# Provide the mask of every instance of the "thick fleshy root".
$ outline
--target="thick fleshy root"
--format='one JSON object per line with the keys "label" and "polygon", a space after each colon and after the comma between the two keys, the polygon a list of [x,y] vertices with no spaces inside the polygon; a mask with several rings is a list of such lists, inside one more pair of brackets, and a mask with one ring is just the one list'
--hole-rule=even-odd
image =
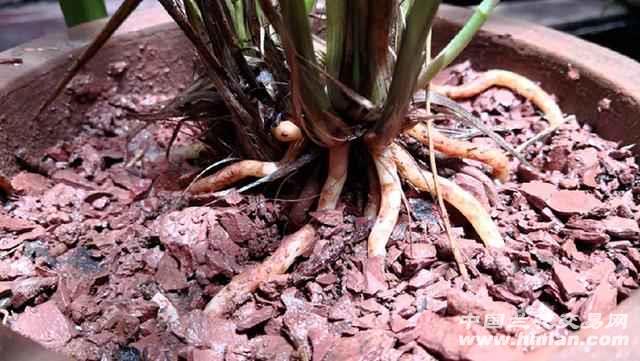
{"label": "thick fleshy root", "polygon": [[[504,241],[496,225],[480,202],[472,195],[451,181],[442,177],[438,177],[438,181],[443,198],[450,204],[461,212],[474,228],[480,238],[487,247],[500,248],[504,248]],[[399,173],[402,178],[406,180],[419,190],[429,192],[433,194],[435,190],[432,173],[422,169],[418,165],[408,152],[395,143],[390,146]]]}
{"label": "thick fleshy root", "polygon": [[[430,192],[434,191],[434,181],[431,173],[422,170],[408,153],[395,143],[385,147],[370,143],[369,147],[375,170],[370,170],[370,176],[378,179],[379,197],[373,194],[374,199],[370,199],[367,212],[373,214],[373,210],[378,210],[368,241],[368,258],[364,266],[364,272],[366,279],[366,293],[373,294],[388,287],[384,277],[384,268],[387,243],[397,222],[402,204],[402,189],[398,172],[418,189]],[[299,256],[307,254],[312,250],[316,237],[316,231],[312,225],[306,224],[297,231],[284,238],[276,251],[262,263],[234,277],[206,306],[205,312],[213,317],[219,317],[230,312],[258,288],[260,284],[286,272]],[[484,243],[490,247],[502,247],[504,243],[495,225],[481,204],[470,194],[448,180],[440,178],[438,182],[444,199],[461,211],[473,226]],[[233,183],[249,176],[258,177],[266,176],[278,170],[278,163],[246,160],[231,165],[210,176],[195,183],[190,191],[194,193],[213,192],[228,187]],[[349,144],[343,144],[329,150],[328,174],[320,195],[318,210],[335,209],[347,177],[349,153]]]}
{"label": "thick fleshy root", "polygon": [[296,141],[302,139],[302,132],[300,128],[291,121],[281,121],[277,126],[272,129],[273,136],[281,142],[288,143]]}
{"label": "thick fleshy root", "polygon": [[491,87],[495,86],[499,86],[507,88],[529,100],[541,110],[549,123],[547,128],[531,139],[516,148],[516,152],[521,152],[534,142],[538,140],[542,139],[551,134],[567,120],[553,97],[532,81],[521,75],[508,71],[495,69],[484,73],[474,80],[468,83],[457,86],[432,86],[433,90],[439,93],[454,99],[468,98],[479,94]]}
{"label": "thick fleshy root", "polygon": [[489,204],[493,206],[497,203],[498,197],[498,192],[495,185],[494,181],[480,169],[476,167],[462,164],[455,169],[459,172],[470,176],[481,182],[486,193],[488,198]]}
{"label": "thick fleshy root", "polygon": [[318,196],[321,190],[322,181],[319,177],[319,171],[314,171],[307,180],[297,198],[296,202],[293,203],[289,211],[289,219],[288,230],[293,231],[299,228],[307,222],[308,216],[313,209],[314,204],[316,204]]}
{"label": "thick fleshy root", "polygon": [[401,184],[397,172],[396,165],[392,157],[390,150],[388,148],[380,152],[372,151],[375,166],[380,184],[380,189],[381,199],[378,214],[368,239],[368,256],[386,256],[386,244],[397,222],[402,202],[402,195]]}
{"label": "thick fleshy root", "polygon": [[322,189],[318,203],[318,210],[335,209],[339,200],[340,195],[346,181],[347,176],[349,153],[349,144],[347,143],[331,148],[329,151],[328,174]]}
{"label": "thick fleshy root", "polygon": [[[205,308],[205,312],[213,317],[219,317],[233,310],[234,306],[242,302],[263,283],[275,276],[284,274],[298,257],[307,254],[312,250],[316,237],[316,232],[312,225],[308,224],[284,238],[275,252],[262,263],[236,276],[220,291],[216,295]],[[330,150],[328,176],[322,189],[318,206],[319,210],[335,209],[344,184],[347,174],[349,145],[343,145]]]}
{"label": "thick fleshy root", "polygon": [[367,292],[373,294],[381,290],[386,289],[386,283],[384,279],[384,261],[386,254],[386,246],[389,239],[397,222],[401,208],[402,202],[402,190],[395,163],[389,148],[387,147],[382,150],[372,145],[370,149],[378,176],[380,189],[380,204],[377,217],[371,230],[368,240],[368,257],[364,270]]}
{"label": "thick fleshy root", "polygon": [[494,86],[498,86],[507,88],[529,100],[541,110],[544,114],[551,127],[556,127],[563,123],[564,118],[562,112],[553,97],[532,81],[523,76],[507,70],[494,69],[483,73],[477,78],[468,83],[457,86],[442,86],[432,85],[432,90],[454,99],[468,98],[477,95]]}
{"label": "thick fleshy root", "polygon": [[[509,162],[507,157],[503,152],[498,149],[478,145],[470,142],[448,138],[444,135],[436,130],[432,128],[431,140],[435,149],[440,152],[448,156],[476,160],[484,163],[488,165],[492,168],[494,176],[504,182],[508,180],[509,176]],[[423,123],[418,123],[404,133],[416,139],[425,145],[429,145],[429,134],[428,129]]]}
{"label": "thick fleshy root", "polygon": [[313,248],[316,237],[316,231],[312,225],[307,224],[295,232],[284,238],[277,250],[262,263],[250,269],[245,271],[233,278],[231,282],[218,292],[205,308],[204,312],[213,317],[220,317],[227,313],[231,312],[237,305],[245,301],[250,296],[251,292],[255,291],[261,283],[269,281],[272,276],[284,274],[288,269],[300,255],[309,253]]}
{"label": "thick fleshy root", "polygon": [[269,175],[278,170],[279,167],[277,162],[266,162],[254,160],[243,160],[230,165],[224,168],[210,176],[201,179],[192,184],[188,191],[193,194],[197,194],[215,192],[224,189],[241,180],[251,177],[264,177]]}

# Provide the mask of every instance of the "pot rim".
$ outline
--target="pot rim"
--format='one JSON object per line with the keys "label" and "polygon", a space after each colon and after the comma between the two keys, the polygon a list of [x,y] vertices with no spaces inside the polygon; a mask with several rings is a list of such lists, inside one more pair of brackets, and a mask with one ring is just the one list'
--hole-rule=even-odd
{"label": "pot rim", "polygon": [[[499,16],[491,16],[480,30],[481,36],[507,37],[536,53],[546,55],[551,61],[561,64],[571,64],[584,75],[600,79],[603,83],[608,83],[620,90],[622,94],[632,97],[640,105],[640,63],[626,56],[599,45],[560,31],[525,21]],[[462,26],[471,13],[470,9],[445,5],[440,8],[438,15],[443,21]]]}
{"label": "pot rim", "polygon": [[[45,73],[61,64],[67,63],[71,57],[76,56],[96,36],[106,23],[108,19],[100,19],[70,28],[65,31],[53,33],[0,52],[0,58],[20,58],[23,63],[15,65],[6,64],[0,66],[0,97],[4,97],[14,88],[20,86],[21,80],[27,78],[35,73]],[[118,42],[137,40],[151,36],[165,30],[176,27],[172,20],[161,7],[155,7],[150,9],[133,13],[131,17],[127,19],[105,46]]]}

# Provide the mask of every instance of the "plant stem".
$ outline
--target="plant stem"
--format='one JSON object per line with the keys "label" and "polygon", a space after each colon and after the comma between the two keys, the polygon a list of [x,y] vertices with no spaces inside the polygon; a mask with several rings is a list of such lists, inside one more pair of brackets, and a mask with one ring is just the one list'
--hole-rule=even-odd
{"label": "plant stem", "polygon": [[480,28],[486,21],[500,0],[483,0],[463,27],[447,45],[434,59],[424,71],[420,75],[416,89],[423,89],[433,78],[436,74],[451,63],[466,47]]}
{"label": "plant stem", "polygon": [[185,13],[189,22],[197,31],[201,35],[206,33],[206,29],[203,22],[202,14],[195,0],[184,0]]}
{"label": "plant stem", "polygon": [[395,64],[391,83],[381,116],[374,127],[379,139],[379,145],[385,146],[398,135],[402,126],[407,106],[416,86],[418,75],[424,63],[426,40],[441,0],[414,0],[406,19],[406,24]]}
{"label": "plant stem", "polygon": [[[340,75],[344,61],[343,57],[344,55],[346,33],[347,15],[347,3],[343,0],[326,0],[325,5],[327,18],[326,53],[325,59],[327,72],[335,79],[340,79]],[[343,93],[336,84],[329,83],[327,87],[330,100],[332,105],[335,109],[342,110],[347,108],[348,102],[344,97]]]}
{"label": "plant stem", "polygon": [[314,9],[316,5],[316,0],[305,0],[305,7],[307,14],[310,14]]}
{"label": "plant stem", "polygon": [[227,5],[233,21],[234,27],[235,32],[241,47],[246,46],[250,39],[249,32],[247,28],[247,23],[245,17],[244,4],[242,0],[227,0]]}
{"label": "plant stem", "polygon": [[[426,42],[426,50],[425,63],[425,67],[428,67],[432,60],[432,30],[430,30]],[[429,97],[425,95],[425,107],[427,114],[431,114],[431,102]],[[424,87],[425,94],[428,94],[430,87],[430,82],[427,82]]]}
{"label": "plant stem", "polygon": [[104,0],[59,0],[60,6],[64,16],[65,22],[68,27],[72,27],[79,24],[106,17],[107,16],[107,12]]}

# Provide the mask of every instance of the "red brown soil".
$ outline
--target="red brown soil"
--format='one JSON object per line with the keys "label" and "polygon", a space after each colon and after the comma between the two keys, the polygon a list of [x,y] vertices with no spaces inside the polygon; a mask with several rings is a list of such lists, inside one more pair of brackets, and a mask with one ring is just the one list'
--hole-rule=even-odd
{"label": "red brown soil", "polygon": [[[363,265],[370,222],[360,216],[361,198],[356,188],[348,189],[338,211],[312,214],[320,235],[312,255],[296,264],[289,273],[259,287],[226,320],[208,318],[200,310],[230,278],[264,259],[290,229],[289,212],[296,202],[282,202],[272,198],[296,198],[304,182],[299,178],[257,194],[233,195],[213,205],[192,205],[181,198],[185,178],[199,169],[183,158],[178,150],[169,162],[163,157],[172,131],[170,124],[156,124],[142,131],[127,145],[126,135],[133,126],[122,108],[138,106],[117,94],[101,94],[99,85],[88,80],[71,86],[77,101],[96,102],[77,138],[59,144],[10,180],[18,193],[6,200],[0,213],[0,307],[12,313],[7,322],[13,329],[79,360],[430,360],[511,360],[526,350],[507,348],[462,347],[446,335],[516,334],[523,331],[509,321],[517,317],[527,332],[561,335],[571,331],[560,315],[574,315],[576,325],[587,320],[589,313],[607,313],[639,286],[638,167],[629,149],[602,139],[585,127],[570,121],[543,145],[531,146],[527,156],[539,171],[524,170],[513,163],[511,181],[498,186],[487,179],[488,170],[473,161],[441,160],[440,172],[477,196],[489,208],[508,245],[499,251],[485,249],[462,218],[453,214],[454,228],[473,278],[467,282],[458,275],[437,209],[430,197],[406,190],[413,217],[403,214],[389,242],[387,260],[388,289],[375,295],[365,294]],[[504,89],[492,89],[463,103],[517,146],[546,125],[532,105]],[[481,318],[498,313],[506,318],[503,327],[464,326],[459,316],[471,314]],[[466,63],[440,75],[439,81],[454,84],[475,75]],[[415,153],[425,152],[418,144],[407,141]],[[477,135],[473,142],[490,143],[489,139]],[[154,104],[162,99],[140,99],[142,103]],[[176,150],[190,142],[182,136]]]}

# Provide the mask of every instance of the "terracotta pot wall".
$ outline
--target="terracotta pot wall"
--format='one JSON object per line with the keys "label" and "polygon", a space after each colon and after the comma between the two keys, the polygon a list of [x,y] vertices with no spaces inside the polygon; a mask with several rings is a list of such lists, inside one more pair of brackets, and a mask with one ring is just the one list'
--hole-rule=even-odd
{"label": "terracotta pot wall", "polygon": [[[83,121],[84,113],[91,108],[91,103],[85,104],[71,101],[67,94],[60,96],[52,106],[53,111],[47,112],[38,119],[34,119],[38,108],[52,89],[69,64],[70,54],[64,54],[48,60],[37,69],[9,81],[0,77],[0,168],[3,174],[9,175],[17,169],[15,159],[16,153],[25,158],[42,156],[43,150],[64,138],[73,136]],[[194,58],[190,47],[181,32],[170,23],[134,33],[125,34],[114,39],[81,72],[81,76],[90,76],[93,83],[106,87],[118,86],[123,94],[174,94],[178,89],[185,86],[193,74]],[[125,60],[129,65],[121,80],[116,81],[107,74],[109,64]]]}

